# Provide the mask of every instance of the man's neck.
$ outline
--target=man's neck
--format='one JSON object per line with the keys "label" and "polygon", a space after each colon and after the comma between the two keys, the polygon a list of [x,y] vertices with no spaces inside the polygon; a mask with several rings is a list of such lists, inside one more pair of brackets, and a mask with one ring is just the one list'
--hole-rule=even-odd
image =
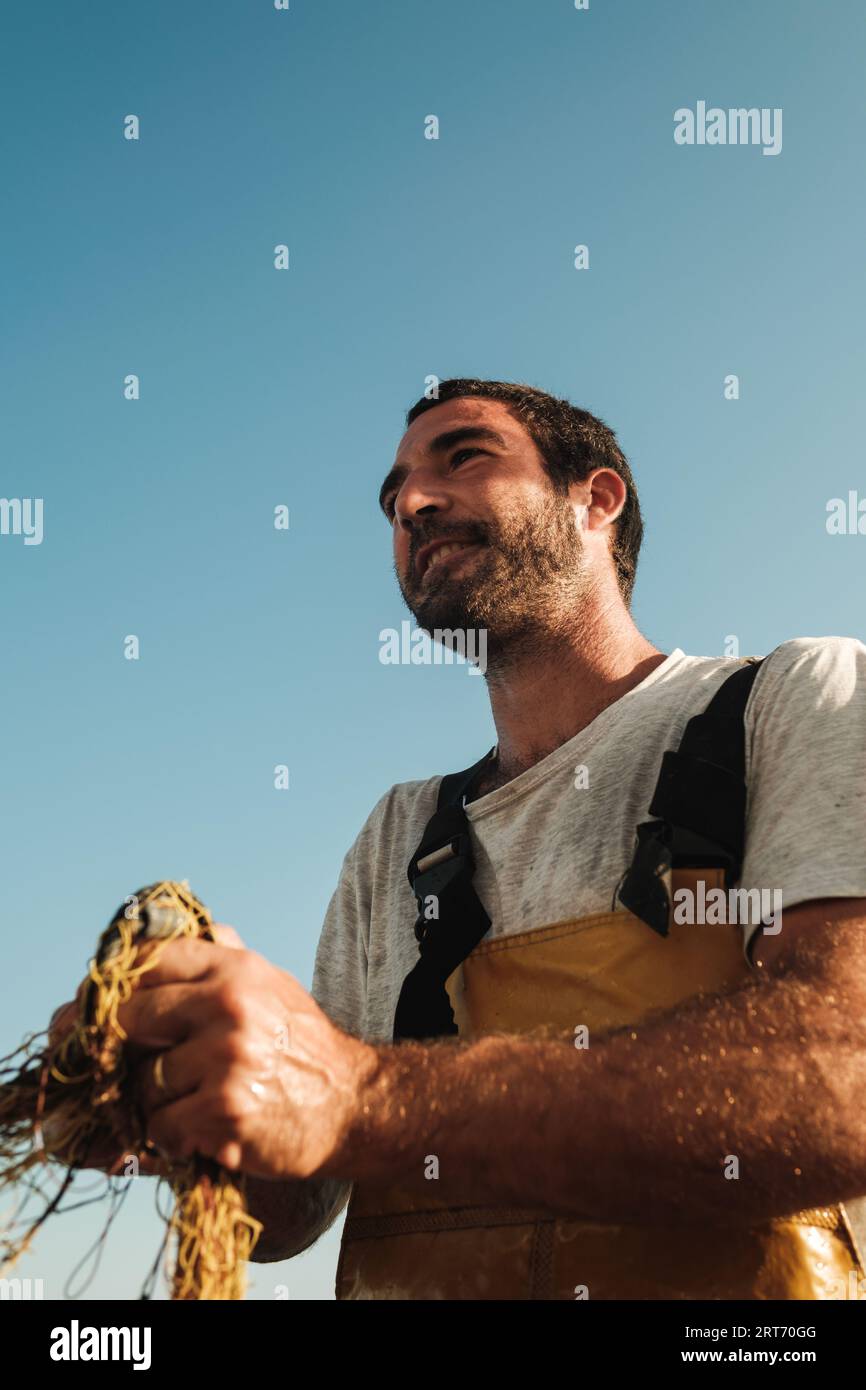
{"label": "man's neck", "polygon": [[498,756],[479,782],[475,794],[481,795],[512,780],[588,726],[602,711],[640,683],[667,657],[640,634],[626,608],[596,615],[593,623],[584,619],[579,632],[540,635],[531,652],[489,670],[487,675],[491,706],[498,737]]}

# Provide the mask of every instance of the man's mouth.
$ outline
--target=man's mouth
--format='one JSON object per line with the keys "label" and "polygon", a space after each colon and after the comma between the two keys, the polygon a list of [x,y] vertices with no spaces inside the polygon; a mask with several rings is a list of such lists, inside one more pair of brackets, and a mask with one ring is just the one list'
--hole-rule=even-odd
{"label": "man's mouth", "polygon": [[416,574],[419,580],[424,578],[431,571],[447,562],[452,562],[454,557],[478,548],[478,542],[467,540],[444,540],[430,543],[419,551],[416,561]]}

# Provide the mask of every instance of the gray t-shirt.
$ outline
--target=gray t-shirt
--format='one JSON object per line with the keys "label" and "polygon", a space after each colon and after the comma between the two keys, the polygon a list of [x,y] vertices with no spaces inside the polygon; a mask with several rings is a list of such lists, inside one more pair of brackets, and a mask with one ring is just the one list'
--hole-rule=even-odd
{"label": "gray t-shirt", "polygon": [[[716,688],[739,666],[736,658],[694,657],[676,649],[642,682],[600,713],[590,724],[522,775],[466,806],[476,867],[473,883],[493,922],[487,939],[611,910],[614,891],[633,855],[636,824],[647,819],[663,753],[677,746],[689,717],[704,710]],[[788,640],[768,655],[758,673],[746,709],[747,847],[739,887],[781,894],[782,910],[823,897],[866,897],[866,645],[853,638],[825,637]],[[312,993],[334,1023],[370,1041],[390,1041],[401,983],[418,958],[413,926],[418,912],[405,872],[436,804],[440,777],[394,785],[377,803],[347,855],[325,919],[316,957]],[[761,921],[743,922],[744,950]]]}

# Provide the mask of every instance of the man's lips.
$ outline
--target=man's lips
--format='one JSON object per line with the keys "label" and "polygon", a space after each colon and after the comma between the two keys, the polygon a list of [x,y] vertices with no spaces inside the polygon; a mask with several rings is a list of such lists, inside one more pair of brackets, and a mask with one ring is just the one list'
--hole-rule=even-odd
{"label": "man's lips", "polygon": [[479,542],[465,538],[449,538],[433,541],[419,550],[415,562],[415,572],[418,579],[422,579],[426,573],[464,555],[467,551],[478,548]]}

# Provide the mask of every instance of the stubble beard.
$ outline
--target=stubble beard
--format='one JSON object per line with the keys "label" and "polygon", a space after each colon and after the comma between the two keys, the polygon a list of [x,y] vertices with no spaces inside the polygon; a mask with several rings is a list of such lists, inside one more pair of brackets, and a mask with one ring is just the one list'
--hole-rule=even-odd
{"label": "stubble beard", "polygon": [[543,504],[530,512],[516,510],[497,519],[496,524],[476,522],[469,526],[435,524],[427,535],[421,527],[411,557],[431,538],[446,538],[451,530],[481,546],[477,552],[456,564],[454,574],[445,563],[441,570],[405,584],[398,579],[403,598],[422,631],[486,631],[488,668],[501,667],[545,650],[573,626],[589,584],[583,561],[583,545],[568,498],[552,491]]}

